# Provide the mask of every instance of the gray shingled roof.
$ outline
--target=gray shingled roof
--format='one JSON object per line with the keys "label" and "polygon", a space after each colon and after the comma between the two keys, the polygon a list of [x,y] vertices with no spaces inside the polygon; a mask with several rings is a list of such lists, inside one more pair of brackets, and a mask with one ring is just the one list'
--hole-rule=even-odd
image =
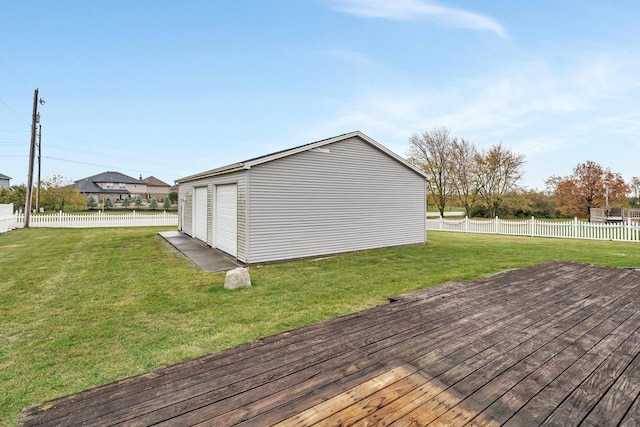
{"label": "gray shingled roof", "polygon": [[141,180],[134,178],[116,171],[108,171],[83,179],[93,182],[116,183],[139,184],[144,184]]}
{"label": "gray shingled roof", "polygon": [[73,183],[72,187],[79,189],[83,193],[98,193],[121,194],[129,194],[129,191],[125,189],[115,189],[117,188],[108,189],[99,187],[96,183],[114,183],[137,184],[145,184],[144,182],[121,173],[113,171],[108,171],[96,175],[78,180]]}
{"label": "gray shingled roof", "polygon": [[175,180],[178,184],[193,180],[220,175],[241,170],[249,169],[254,166],[291,155],[304,151],[309,150],[354,137],[358,137],[369,144],[388,155],[423,177],[427,178],[426,174],[417,167],[385,147],[375,141],[360,131],[354,131],[348,133],[287,149],[243,161],[189,176]]}

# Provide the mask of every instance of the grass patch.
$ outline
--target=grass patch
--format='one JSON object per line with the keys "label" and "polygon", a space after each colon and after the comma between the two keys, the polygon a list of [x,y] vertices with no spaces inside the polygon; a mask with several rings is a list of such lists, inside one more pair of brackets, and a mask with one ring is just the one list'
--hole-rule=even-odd
{"label": "grass patch", "polygon": [[640,247],[634,243],[588,241],[432,232],[426,245],[375,250],[341,255],[320,260],[308,260],[252,267],[253,288],[227,292],[223,287],[224,273],[204,273],[165,244],[157,234],[160,228],[121,228],[116,229],[23,229],[0,235],[0,425],[14,425],[23,406],[41,402],[229,347],[264,336],[385,303],[390,296],[453,280],[471,280],[506,269],[522,267],[553,259],[560,259],[615,266],[640,266]]}

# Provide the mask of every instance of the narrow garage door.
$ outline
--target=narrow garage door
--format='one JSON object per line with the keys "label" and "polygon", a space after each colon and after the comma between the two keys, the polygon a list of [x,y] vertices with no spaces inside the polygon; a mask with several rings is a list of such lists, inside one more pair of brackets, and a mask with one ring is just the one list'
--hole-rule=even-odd
{"label": "narrow garage door", "polygon": [[193,216],[193,237],[194,237],[205,242],[207,241],[207,187],[194,187]]}
{"label": "narrow garage door", "polygon": [[215,240],[217,248],[234,256],[237,256],[237,184],[228,184],[226,185],[217,185],[216,190],[215,229]]}

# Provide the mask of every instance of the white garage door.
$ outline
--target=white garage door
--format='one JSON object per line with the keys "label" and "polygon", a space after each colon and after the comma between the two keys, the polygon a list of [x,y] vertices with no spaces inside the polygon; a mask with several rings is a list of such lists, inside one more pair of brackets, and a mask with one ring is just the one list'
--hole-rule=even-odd
{"label": "white garage door", "polygon": [[215,244],[217,248],[234,256],[237,256],[237,184],[228,184],[226,185],[217,185],[216,190],[215,229]]}
{"label": "white garage door", "polygon": [[206,243],[207,239],[207,187],[194,187],[193,216],[193,237],[201,240]]}

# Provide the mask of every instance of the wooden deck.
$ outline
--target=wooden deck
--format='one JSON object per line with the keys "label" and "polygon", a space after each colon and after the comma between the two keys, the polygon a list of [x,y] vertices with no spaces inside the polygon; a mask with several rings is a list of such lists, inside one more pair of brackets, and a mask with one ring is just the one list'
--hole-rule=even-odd
{"label": "wooden deck", "polygon": [[473,282],[446,284],[397,297],[389,304],[270,337],[133,378],[25,409],[18,425],[112,425],[145,426],[149,425],[282,426],[319,425],[416,426],[435,425],[514,426],[537,425],[640,426],[640,271],[562,262],[551,262],[524,269],[510,271]]}

